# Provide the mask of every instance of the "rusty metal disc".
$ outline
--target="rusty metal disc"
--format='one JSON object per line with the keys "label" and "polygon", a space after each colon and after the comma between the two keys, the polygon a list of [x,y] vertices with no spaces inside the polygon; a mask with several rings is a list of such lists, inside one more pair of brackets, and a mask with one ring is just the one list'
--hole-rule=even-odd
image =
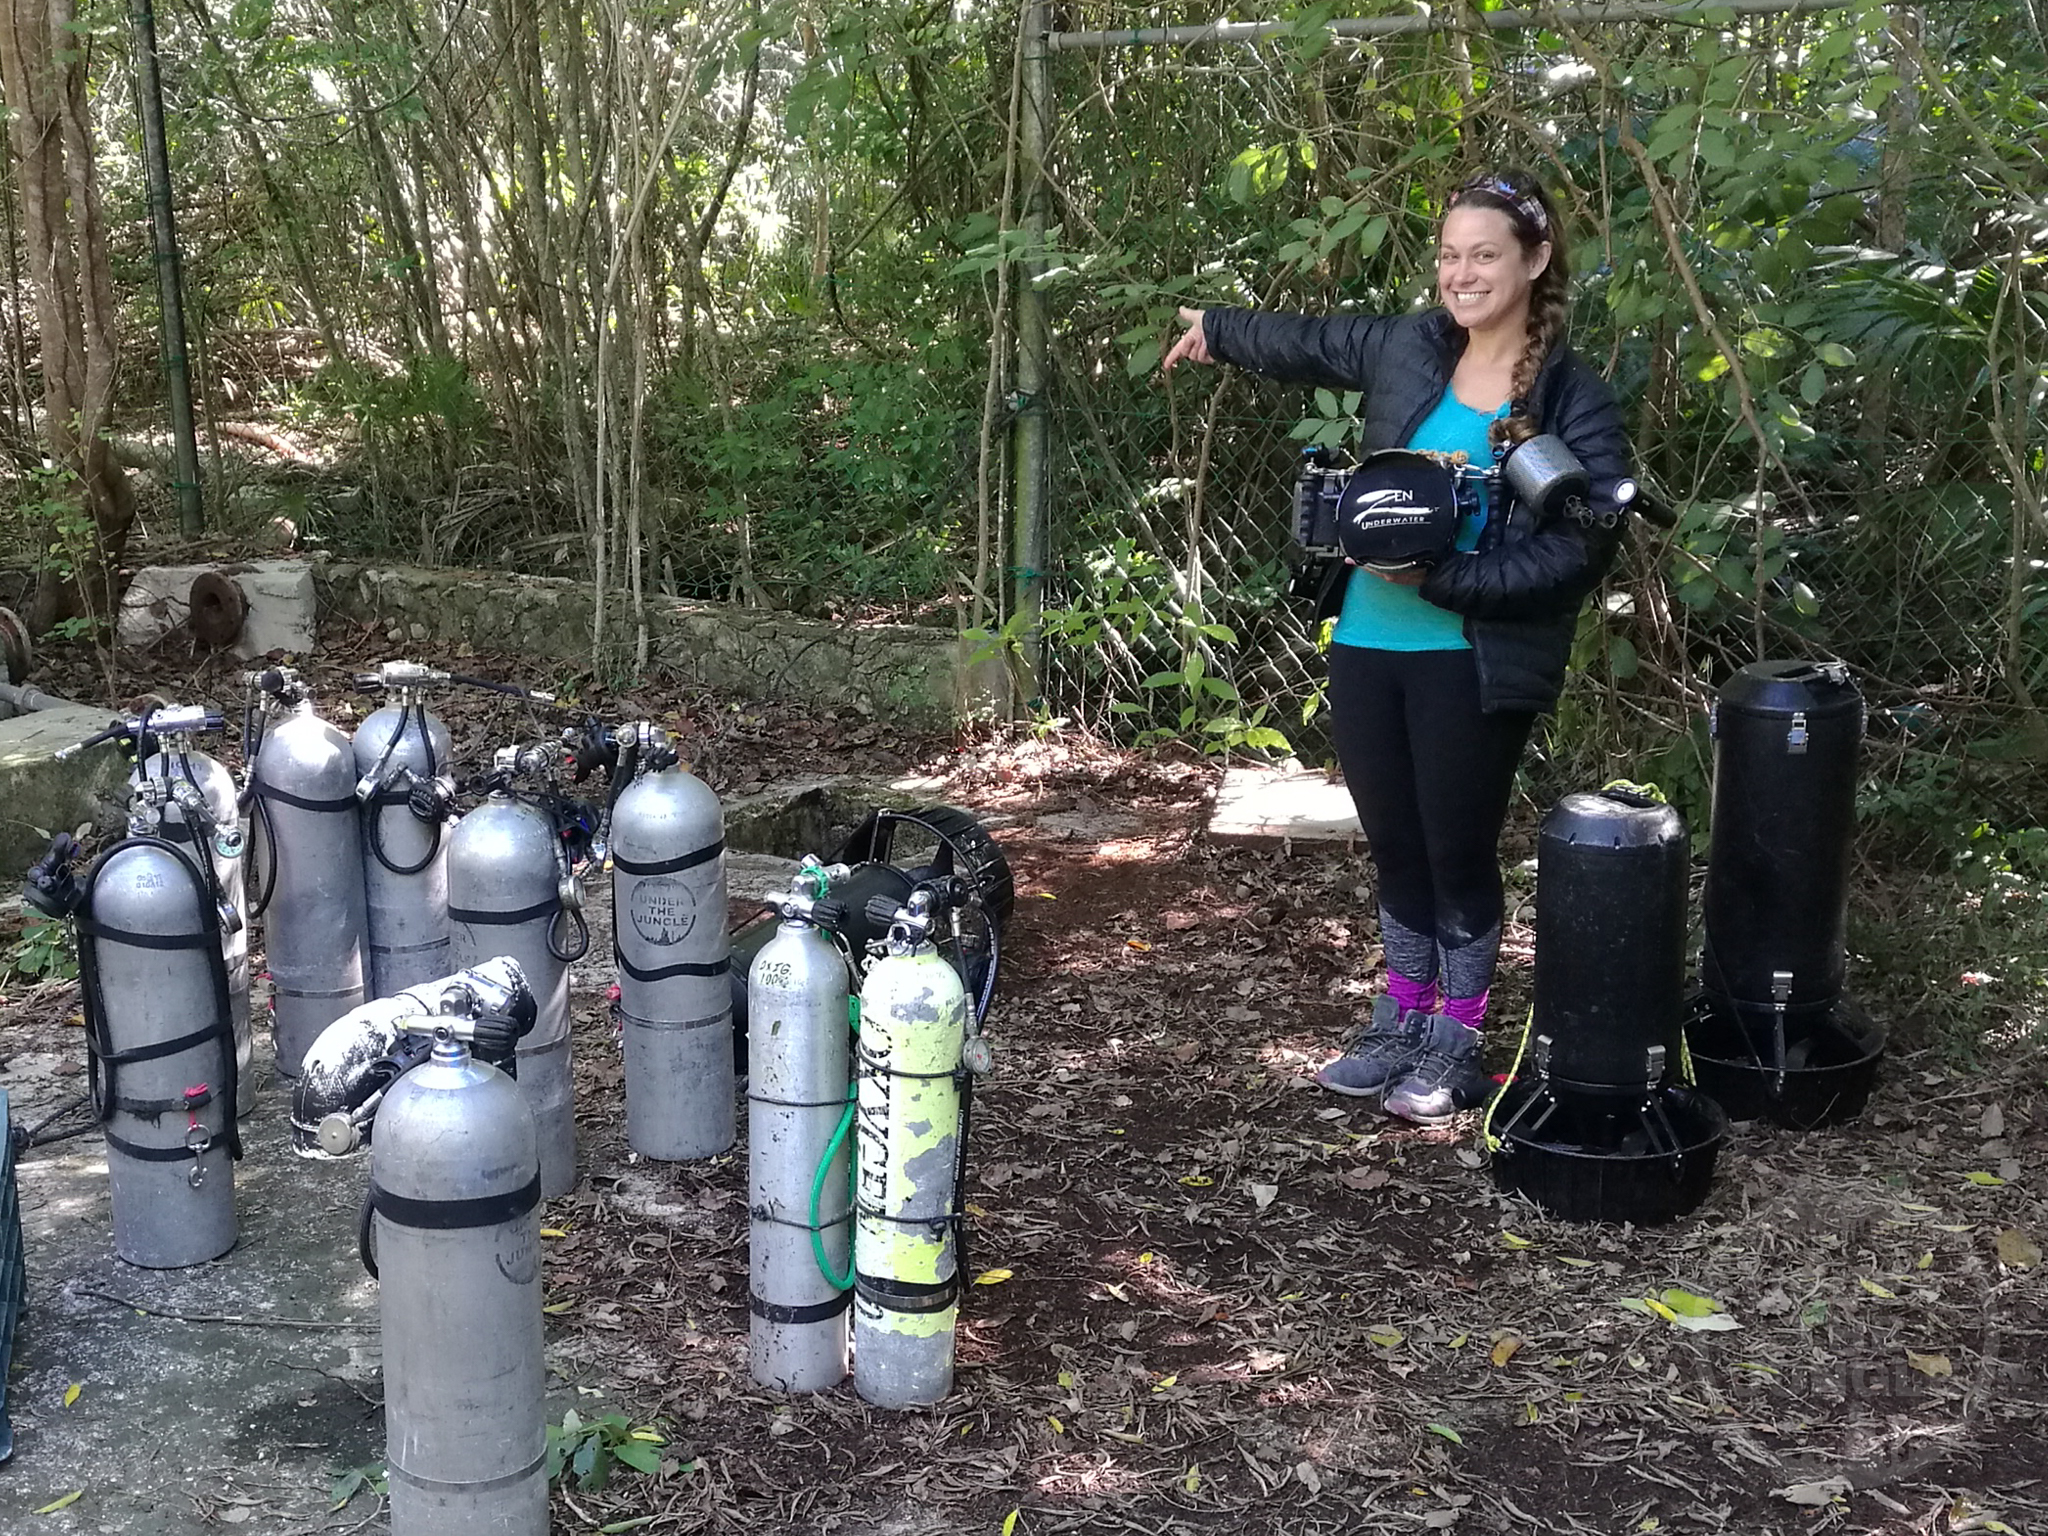
{"label": "rusty metal disc", "polygon": [[206,571],[194,578],[190,589],[188,627],[195,640],[206,649],[219,650],[233,644],[241,635],[246,614],[246,598],[232,579],[216,571]]}
{"label": "rusty metal disc", "polygon": [[10,684],[19,684],[26,680],[32,671],[35,657],[30,635],[25,623],[11,610],[0,607],[0,680]]}

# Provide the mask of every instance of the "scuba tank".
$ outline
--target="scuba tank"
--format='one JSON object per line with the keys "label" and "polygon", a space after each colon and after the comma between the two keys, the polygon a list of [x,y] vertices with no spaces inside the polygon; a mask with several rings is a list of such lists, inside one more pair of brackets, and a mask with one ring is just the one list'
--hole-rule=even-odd
{"label": "scuba tank", "polygon": [[855,1195],[854,1382],[860,1397],[881,1408],[903,1408],[936,1403],[951,1392],[959,1292],[964,1262],[958,1192],[966,1145],[971,1074],[987,1071],[992,1062],[962,977],[933,941],[934,932],[975,895],[966,879],[949,875],[920,884],[904,905],[885,913],[886,896],[871,902],[870,920],[890,922],[886,953],[869,967],[862,986],[856,1069],[858,1150]]}
{"label": "scuba tank", "polygon": [[396,701],[376,709],[361,722],[352,739],[356,772],[355,797],[361,809],[369,996],[384,997],[447,972],[450,968],[445,830],[454,809],[453,781],[447,774],[453,752],[446,725],[426,709],[423,685],[447,681],[449,675],[408,662],[391,662],[357,679],[358,687],[396,689]]}
{"label": "scuba tank", "polygon": [[291,1099],[292,1146],[301,1156],[316,1160],[341,1158],[368,1146],[383,1093],[400,1077],[429,1059],[435,1029],[455,1027],[475,1058],[515,1077],[520,1061],[520,1043],[535,1028],[535,999],[516,960],[502,956],[386,998],[370,1000],[329,1026],[307,1050]]}
{"label": "scuba tank", "polygon": [[682,768],[666,733],[643,721],[610,734],[610,747],[616,751],[608,832],[613,881],[614,952],[617,963],[629,1145],[642,1156],[669,1161],[717,1156],[732,1146],[736,1133],[734,1058],[722,810],[712,790]]}
{"label": "scuba tank", "polygon": [[824,1391],[844,1380],[848,1370],[848,1308],[851,1298],[850,1078],[849,983],[848,961],[829,931],[845,926],[846,908],[825,896],[845,867],[829,870],[809,858],[787,890],[767,898],[781,922],[753,960],[749,978],[749,1154],[751,1374],[759,1385],[783,1391]]}
{"label": "scuba tank", "polygon": [[178,1269],[227,1253],[236,1240],[232,1163],[242,1152],[233,1112],[239,1082],[227,964],[221,945],[228,907],[210,868],[156,833],[172,800],[198,824],[206,810],[202,794],[181,780],[153,780],[165,790],[138,791],[126,838],[101,853],[81,883],[73,874],[81,849],[70,835],[60,835],[29,874],[25,896],[38,912],[75,923],[88,1046],[89,1091],[106,1140],[114,1247],[118,1257],[142,1267]]}
{"label": "scuba tank", "polygon": [[[562,795],[548,782],[560,754],[549,747],[500,748],[491,771],[470,786],[489,791],[484,802],[461,818],[449,840],[447,862],[453,963],[470,967],[499,954],[516,960],[534,996],[538,1018],[531,1033],[520,1042],[516,1075],[537,1118],[544,1198],[566,1194],[576,1183],[576,1151],[569,1009],[569,966],[588,952],[589,940],[577,867],[590,853],[595,822],[591,808]],[[513,788],[520,777],[539,777],[543,788],[523,795]]]}
{"label": "scuba tank", "polygon": [[391,1536],[547,1536],[545,1372],[539,1241],[540,1162],[534,1118],[525,1098],[505,1074],[475,1058],[447,1021],[439,1021],[428,1062],[400,1076],[382,1096],[372,1151],[368,1200],[379,1281]]}
{"label": "scuba tank", "polygon": [[[265,920],[265,957],[272,984],[272,1031],[278,1071],[296,1076],[306,1049],[325,1027],[366,1000],[365,942],[366,922],[361,833],[353,790],[357,777],[349,737],[315,713],[309,690],[290,668],[244,674],[250,689],[244,736],[248,778],[243,797],[251,810],[256,844],[253,914]],[[280,720],[270,716],[278,705],[289,712]]]}
{"label": "scuba tank", "polygon": [[394,660],[356,678],[359,688],[396,690],[396,700],[367,715],[354,735],[355,795],[362,812],[369,996],[385,996],[445,973],[451,967],[446,833],[456,808],[451,743],[446,725],[428,711],[423,692],[430,686],[458,684],[551,704],[553,695],[513,685],[431,669],[417,663]]}
{"label": "scuba tank", "polygon": [[165,708],[122,723],[116,735],[130,745],[136,762],[128,779],[131,798],[151,799],[159,811],[155,833],[178,847],[218,886],[223,903],[222,942],[237,1053],[236,1116],[242,1117],[254,1110],[257,1085],[252,1066],[248,916],[244,872],[248,827],[243,819],[232,774],[218,761],[193,746],[191,738],[201,730],[220,729],[221,716],[198,708]]}

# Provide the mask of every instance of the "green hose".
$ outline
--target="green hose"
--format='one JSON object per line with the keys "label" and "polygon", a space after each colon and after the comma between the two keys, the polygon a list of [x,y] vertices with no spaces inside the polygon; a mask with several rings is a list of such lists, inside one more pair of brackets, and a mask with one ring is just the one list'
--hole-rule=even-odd
{"label": "green hose", "polygon": [[[825,1252],[820,1223],[820,1202],[832,1160],[843,1145],[854,1120],[857,1100],[857,1084],[849,1084],[846,1107],[832,1137],[828,1141],[814,1176],[809,1199],[808,1222],[814,1258],[825,1280],[841,1292],[852,1289],[855,1282],[855,1265],[852,1251],[854,1230],[851,1220],[851,1202],[857,1171],[849,1160],[849,1255],[845,1275],[835,1273]],[[859,997],[853,994],[848,1001],[849,1027],[857,1037],[859,1031]]]}

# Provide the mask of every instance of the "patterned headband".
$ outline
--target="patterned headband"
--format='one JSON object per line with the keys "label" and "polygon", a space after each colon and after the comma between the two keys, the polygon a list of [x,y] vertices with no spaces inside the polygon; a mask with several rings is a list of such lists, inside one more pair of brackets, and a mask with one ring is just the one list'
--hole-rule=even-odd
{"label": "patterned headband", "polygon": [[1547,238],[1549,233],[1549,218],[1540,200],[1534,193],[1523,192],[1504,179],[1481,177],[1467,183],[1452,196],[1453,207],[1471,193],[1484,193],[1505,202],[1509,213],[1537,235]]}

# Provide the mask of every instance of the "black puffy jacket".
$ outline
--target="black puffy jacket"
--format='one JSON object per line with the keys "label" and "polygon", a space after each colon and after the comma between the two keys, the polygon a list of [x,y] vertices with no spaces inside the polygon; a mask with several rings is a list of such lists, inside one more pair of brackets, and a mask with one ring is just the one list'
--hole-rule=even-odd
{"label": "black puffy jacket", "polygon": [[[1506,507],[1495,506],[1476,549],[1441,561],[1418,590],[1426,600],[1464,617],[1464,632],[1475,653],[1483,707],[1490,711],[1550,709],[1561,691],[1579,607],[1604,576],[1620,543],[1621,532],[1559,518],[1538,525],[1531,511],[1505,495]],[[1206,311],[1202,327],[1213,357],[1277,379],[1361,392],[1362,448],[1368,452],[1403,446],[1442,397],[1468,337],[1441,307],[1412,315],[1312,317],[1223,308]],[[1594,513],[1609,517],[1618,512],[1617,486],[1630,475],[1630,454],[1621,414],[1607,383],[1561,342],[1542,364],[1528,409],[1540,430],[1558,435],[1590,472]],[[1318,617],[1327,617],[1340,607],[1347,567],[1333,563],[1319,591]]]}

